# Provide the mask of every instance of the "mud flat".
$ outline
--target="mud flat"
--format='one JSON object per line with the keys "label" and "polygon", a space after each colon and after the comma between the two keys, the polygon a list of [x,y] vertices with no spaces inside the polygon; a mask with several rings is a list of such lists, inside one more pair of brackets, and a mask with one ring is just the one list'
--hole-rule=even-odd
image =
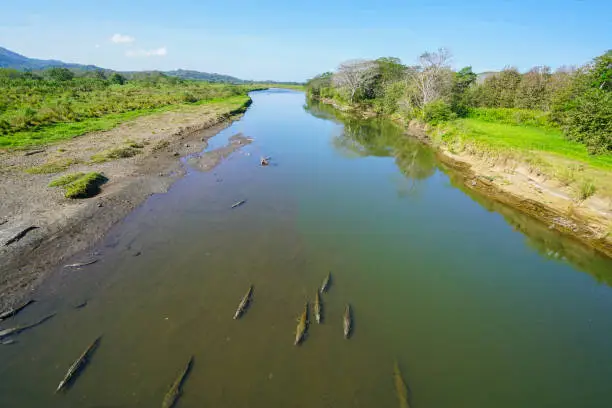
{"label": "mud flat", "polygon": [[[189,155],[193,156],[206,148],[208,139],[230,124],[251,103],[250,99],[239,108],[212,104],[140,118],[125,123],[110,131],[89,133],[68,141],[28,151],[0,151],[0,294],[0,311],[8,308],[42,282],[46,275],[68,257],[91,246],[111,227],[152,194],[166,192],[173,182],[186,172],[179,158]],[[108,179],[97,196],[86,199],[68,199],[61,188],[48,186],[51,181],[63,175],[93,171],[101,173]],[[204,154],[196,161],[205,171],[213,168],[222,159],[249,142],[246,138],[237,136],[231,140],[228,146]],[[117,156],[108,153],[113,151],[128,152]]]}

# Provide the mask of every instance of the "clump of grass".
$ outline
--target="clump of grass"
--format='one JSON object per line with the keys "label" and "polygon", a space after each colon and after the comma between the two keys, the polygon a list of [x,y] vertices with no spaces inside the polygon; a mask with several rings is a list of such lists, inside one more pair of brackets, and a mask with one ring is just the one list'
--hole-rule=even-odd
{"label": "clump of grass", "polygon": [[65,197],[74,199],[77,198],[89,198],[99,193],[101,185],[109,180],[102,174],[95,172],[91,172],[82,176],[71,183],[65,186]]}
{"label": "clump of grass", "polygon": [[567,166],[563,166],[559,168],[556,172],[555,176],[560,181],[563,186],[568,186],[576,180],[576,171],[577,167],[574,165]]}
{"label": "clump of grass", "polygon": [[594,183],[590,180],[584,180],[579,184],[578,189],[578,198],[581,200],[585,200],[594,195],[596,191],[596,187]]}
{"label": "clump of grass", "polygon": [[77,173],[73,173],[62,176],[51,181],[48,185],[50,187],[56,187],[65,186],[72,183],[85,175],[85,173],[79,172]]}
{"label": "clump of grass", "polygon": [[108,181],[106,177],[100,173],[95,172],[85,173],[80,172],[65,175],[58,178],[49,183],[49,187],[63,187],[65,190],[65,198],[86,198],[91,197],[99,193],[101,185]]}
{"label": "clump of grass", "polygon": [[52,160],[39,166],[36,166],[26,169],[25,172],[31,174],[47,174],[58,173],[65,170],[72,165],[77,163],[77,160],[73,159],[61,159],[57,160]]}
{"label": "clump of grass", "polygon": [[109,160],[132,157],[139,153],[139,148],[135,147],[132,145],[125,146],[106,150],[92,156],[91,157],[91,161],[97,163],[104,162]]}

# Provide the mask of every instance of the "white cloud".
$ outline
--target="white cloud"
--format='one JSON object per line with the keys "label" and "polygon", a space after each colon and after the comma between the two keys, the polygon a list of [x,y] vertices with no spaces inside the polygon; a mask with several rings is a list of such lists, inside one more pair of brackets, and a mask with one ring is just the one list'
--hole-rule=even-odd
{"label": "white cloud", "polygon": [[128,57],[144,57],[159,56],[163,56],[167,55],[167,48],[165,47],[161,47],[157,49],[146,50],[142,49],[136,50],[129,50],[124,53]]}
{"label": "white cloud", "polygon": [[113,35],[110,39],[113,43],[131,43],[135,41],[135,38],[128,35],[123,35],[118,33]]}

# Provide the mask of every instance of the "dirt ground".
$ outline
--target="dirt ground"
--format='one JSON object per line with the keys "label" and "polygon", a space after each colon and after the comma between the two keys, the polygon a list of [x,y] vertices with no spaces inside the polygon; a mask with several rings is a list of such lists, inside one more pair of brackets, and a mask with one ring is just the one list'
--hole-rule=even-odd
{"label": "dirt ground", "polygon": [[[180,157],[199,152],[206,147],[208,139],[230,124],[232,118],[227,108],[211,105],[204,105],[142,117],[125,123],[110,131],[90,133],[64,142],[28,151],[0,151],[0,312],[17,303],[44,280],[46,274],[68,257],[91,246],[112,226],[152,194],[165,192],[185,171],[180,161]],[[108,178],[99,195],[88,199],[66,199],[62,188],[48,186],[50,181],[65,173],[98,171]],[[245,137],[234,137],[228,146],[221,148],[219,154],[205,154],[198,157],[198,166],[205,170],[213,168],[220,160],[249,142]],[[136,156],[95,163],[90,157],[113,148],[130,145],[138,146]],[[26,170],[50,163],[59,163],[68,166],[65,170],[49,174],[29,174]]]}

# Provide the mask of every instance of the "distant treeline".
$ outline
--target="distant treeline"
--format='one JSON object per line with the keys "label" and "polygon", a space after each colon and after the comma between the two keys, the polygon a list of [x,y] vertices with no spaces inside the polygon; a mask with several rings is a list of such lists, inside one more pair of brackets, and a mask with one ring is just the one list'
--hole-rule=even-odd
{"label": "distant treeline", "polygon": [[91,118],[97,118],[110,114],[157,108],[180,103],[193,103],[245,94],[255,86],[247,85],[215,84],[199,81],[186,80],[165,75],[159,72],[135,73],[128,75],[100,70],[83,72],[79,76],[69,69],[57,67],[37,72],[25,72],[12,69],[0,69],[0,135],[11,135],[23,131],[32,131],[53,123],[76,122]]}
{"label": "distant treeline", "polygon": [[525,73],[520,73],[516,68],[508,67],[498,73],[490,73],[480,78],[469,66],[454,72],[450,67],[450,55],[444,48],[434,52],[427,52],[420,56],[418,64],[413,66],[404,65],[398,58],[388,57],[375,60],[352,60],[341,64],[335,72],[326,72],[307,81],[307,90],[310,96],[318,98],[329,98],[347,104],[373,110],[381,114],[400,115],[408,119],[417,118],[432,123],[436,123],[477,114],[482,119],[517,124],[560,127],[568,138],[584,143],[592,153],[612,152],[612,49],[582,67],[563,67],[554,72],[547,66],[534,67]]}

